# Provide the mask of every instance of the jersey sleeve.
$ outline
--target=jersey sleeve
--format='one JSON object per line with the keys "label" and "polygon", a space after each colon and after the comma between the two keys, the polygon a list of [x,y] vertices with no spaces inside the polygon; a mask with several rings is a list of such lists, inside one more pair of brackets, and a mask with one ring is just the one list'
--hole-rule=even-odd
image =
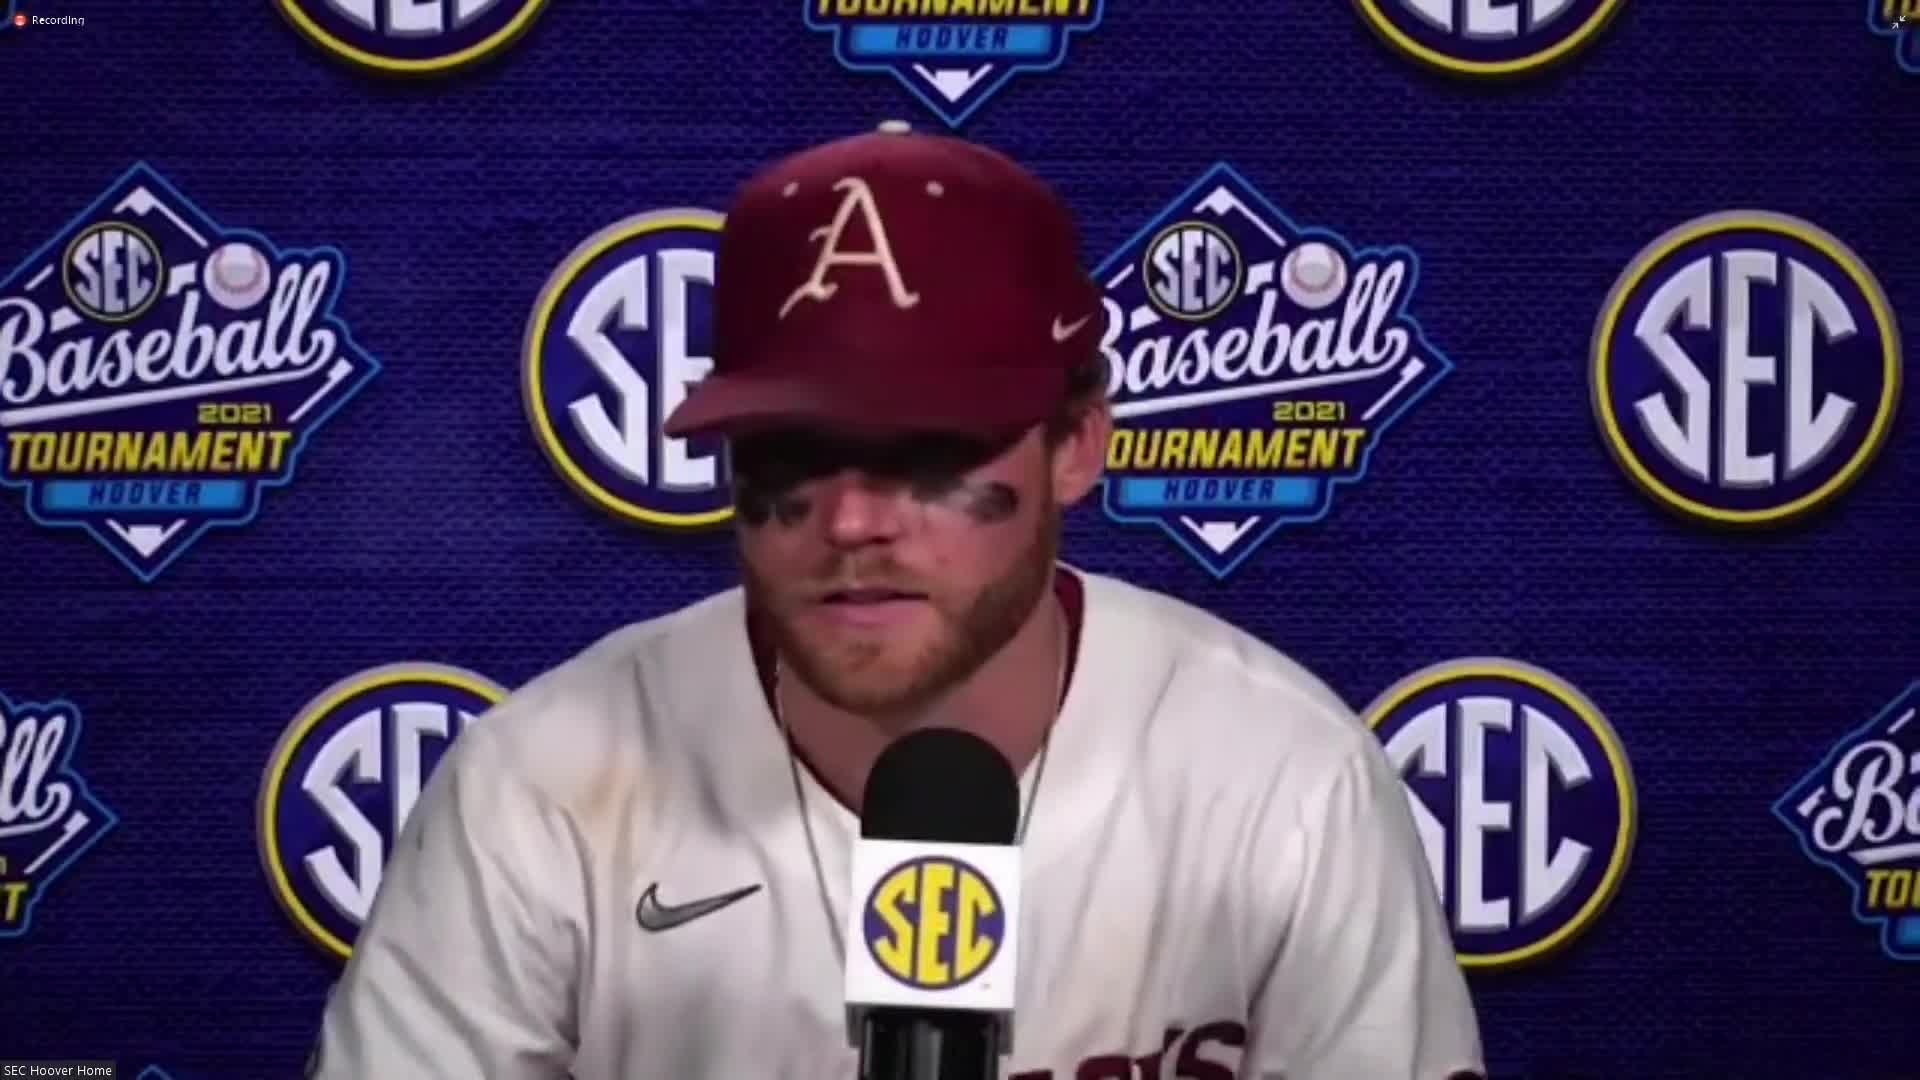
{"label": "jersey sleeve", "polygon": [[376,1076],[428,1080],[563,1080],[574,1052],[573,988],[581,939],[569,896],[584,896],[569,836],[559,813],[514,773],[483,718],[461,734],[428,779],[383,870],[382,880],[342,976],[330,994],[306,1076],[313,1080],[367,1080]]}
{"label": "jersey sleeve", "polygon": [[[1253,863],[1265,878],[1253,890],[1279,922],[1279,945],[1256,990],[1249,1035],[1249,1076],[1265,1080],[1456,1080],[1485,1076],[1477,1018],[1413,821],[1404,787],[1370,736],[1319,787],[1284,812],[1284,824],[1262,831]],[[1277,812],[1286,795],[1276,792],[1268,807]]]}

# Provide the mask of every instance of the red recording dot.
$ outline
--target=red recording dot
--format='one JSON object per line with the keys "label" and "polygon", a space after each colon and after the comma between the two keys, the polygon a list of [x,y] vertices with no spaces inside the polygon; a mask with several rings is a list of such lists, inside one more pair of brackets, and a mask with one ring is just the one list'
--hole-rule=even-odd
{"label": "red recording dot", "polygon": [[24,27],[28,21],[28,16],[24,13],[16,13],[13,18],[14,24],[18,27]]}

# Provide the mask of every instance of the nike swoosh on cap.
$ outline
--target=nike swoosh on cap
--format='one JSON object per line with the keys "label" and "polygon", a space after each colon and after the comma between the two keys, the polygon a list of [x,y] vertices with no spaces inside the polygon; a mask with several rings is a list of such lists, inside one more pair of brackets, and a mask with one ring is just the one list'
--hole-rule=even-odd
{"label": "nike swoosh on cap", "polygon": [[1052,338],[1056,343],[1065,342],[1072,337],[1091,320],[1092,315],[1088,314],[1070,323],[1063,324],[1058,316],[1054,318],[1051,329]]}

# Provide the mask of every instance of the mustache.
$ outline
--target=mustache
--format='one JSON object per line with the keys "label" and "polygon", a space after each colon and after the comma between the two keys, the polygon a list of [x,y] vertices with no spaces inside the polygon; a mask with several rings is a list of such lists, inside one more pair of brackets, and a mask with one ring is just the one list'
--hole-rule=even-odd
{"label": "mustache", "polygon": [[814,575],[793,583],[800,592],[814,599],[847,592],[881,591],[930,596],[932,590],[927,583],[890,559],[836,557],[820,568]]}

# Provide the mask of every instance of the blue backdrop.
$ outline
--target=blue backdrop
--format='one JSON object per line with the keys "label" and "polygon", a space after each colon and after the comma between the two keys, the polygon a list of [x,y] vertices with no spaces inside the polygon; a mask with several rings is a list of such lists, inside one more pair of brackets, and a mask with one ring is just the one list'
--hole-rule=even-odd
{"label": "blue backdrop", "polygon": [[[1603,713],[1630,763],[1638,829],[1605,905],[1545,958],[1471,975],[1496,1076],[1886,1078],[1920,1071],[1920,949],[1857,919],[1850,879],[1812,860],[1781,801],[1920,676],[1920,452],[1910,378],[1877,457],[1845,491],[1783,528],[1734,529],[1669,511],[1643,492],[1601,435],[1588,376],[1595,321],[1637,252],[1681,223],[1721,210],[1771,210],[1818,224],[1871,268],[1893,312],[1920,320],[1920,120],[1910,41],[1875,34],[1869,0],[1631,1],[1584,48],[1514,80],[1435,72],[1369,29],[1375,12],[1352,4],[1112,0],[1051,71],[1021,72],[974,104],[958,130],[1009,151],[1058,185],[1082,216],[1089,267],[1110,259],[1220,163],[1294,228],[1323,231],[1335,248],[1411,252],[1406,312],[1447,370],[1373,442],[1363,479],[1341,486],[1321,520],[1280,526],[1222,572],[1180,528],[1135,527],[1092,504],[1072,515],[1068,558],[1205,604],[1316,669],[1359,710],[1413,670],[1458,657],[1508,657],[1552,672]],[[340,355],[353,357],[285,485],[265,487],[255,519],[179,544],[214,508],[211,487],[172,537],[166,513],[88,514],[54,491],[7,487],[0,508],[0,689],[12,736],[47,729],[27,705],[70,704],[69,810],[94,808],[52,860],[25,869],[56,837],[45,829],[0,840],[0,884],[31,880],[31,910],[0,928],[0,1057],[116,1057],[129,1075],[155,1063],[182,1080],[296,1075],[340,960],[300,932],[263,869],[259,793],[277,744],[318,694],[355,673],[400,661],[449,664],[511,688],[619,624],[660,614],[733,581],[726,530],[649,528],[575,493],[536,438],[523,393],[523,339],[542,288],[579,244],[632,213],[674,207],[722,209],[733,186],[767,157],[899,117],[927,130],[950,126],[904,79],[847,70],[796,0],[558,0],[478,68],[403,82],[331,58],[270,5],[27,1],[20,13],[84,19],[0,31],[0,146],[6,146],[0,301],[78,285],[35,275],[137,161],[222,231],[248,230],[280,249],[334,249]],[[101,326],[175,327],[181,295],[143,296],[138,273],[94,299]],[[19,352],[1,357],[0,410],[46,395]],[[36,822],[23,755],[0,791],[0,825]],[[21,347],[32,319],[0,307],[0,348]],[[188,240],[148,215],[165,266]],[[1613,833],[1566,826],[1607,858]],[[39,475],[23,440],[7,480]],[[194,425],[153,411],[126,426]],[[240,255],[228,292],[253,279]],[[0,429],[42,431],[22,412]],[[1695,353],[1720,385],[1710,344]]]}

